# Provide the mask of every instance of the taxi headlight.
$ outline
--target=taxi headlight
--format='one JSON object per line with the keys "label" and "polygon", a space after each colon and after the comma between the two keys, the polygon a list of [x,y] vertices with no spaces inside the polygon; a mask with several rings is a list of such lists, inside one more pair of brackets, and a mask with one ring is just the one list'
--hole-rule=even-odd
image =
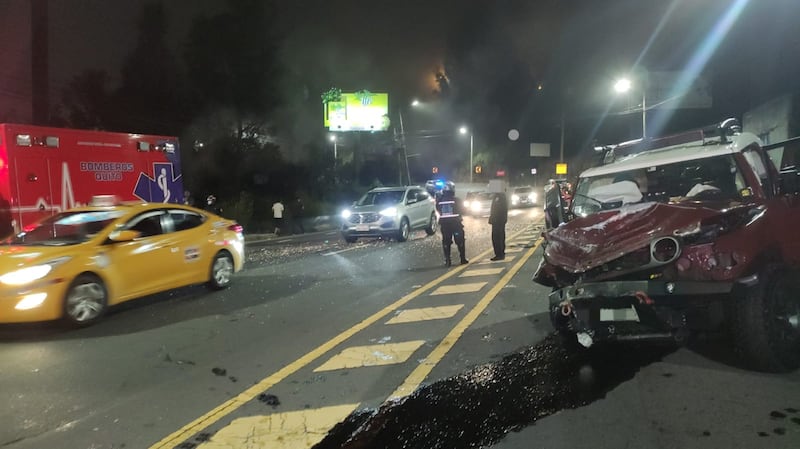
{"label": "taxi headlight", "polygon": [[62,257],[50,261],[46,263],[29,267],[22,268],[5,274],[0,277],[0,282],[6,285],[17,286],[25,285],[43,278],[52,271],[53,268],[70,260],[72,257]]}
{"label": "taxi headlight", "polygon": [[397,212],[397,208],[395,207],[390,207],[380,211],[380,215],[387,217],[392,217],[396,216]]}
{"label": "taxi headlight", "polygon": [[48,264],[43,265],[39,265],[20,269],[0,276],[0,280],[3,284],[15,286],[25,285],[44,277],[54,268]]}

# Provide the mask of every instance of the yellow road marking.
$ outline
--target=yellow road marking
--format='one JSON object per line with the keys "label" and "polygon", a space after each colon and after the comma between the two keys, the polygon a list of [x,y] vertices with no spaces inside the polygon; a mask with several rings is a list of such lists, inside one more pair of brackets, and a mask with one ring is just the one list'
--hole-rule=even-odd
{"label": "yellow road marking", "polygon": [[487,268],[485,269],[478,269],[465,271],[460,277],[469,277],[478,276],[493,275],[501,273],[505,268]]}
{"label": "yellow road marking", "polygon": [[316,372],[337,370],[341,369],[398,364],[407,361],[414,352],[425,343],[424,339],[405,342],[363,346],[358,346],[346,348],[313,371]]}
{"label": "yellow road marking", "polygon": [[[458,274],[469,265],[463,265],[448,271],[444,274],[401,298],[397,301],[336,336],[237,395],[221,404],[153,445],[149,449],[172,449],[203,429],[215,423],[292,374],[303,368],[351,337],[442,282]],[[490,250],[486,250],[479,257],[487,255]]]}
{"label": "yellow road marking", "polygon": [[264,416],[255,416],[236,419],[232,423],[213,435],[209,441],[199,445],[197,449],[233,449],[278,447],[286,449],[306,449],[321,441],[332,427],[344,419],[357,408],[359,404],[347,404],[308,410],[273,414]]}
{"label": "yellow road marking", "polygon": [[451,285],[442,286],[431,292],[431,295],[442,295],[449,294],[468,293],[480,291],[488,282],[479,282],[477,283],[470,283]]}
{"label": "yellow road marking", "polygon": [[537,241],[535,245],[502,277],[478,303],[451,331],[430,354],[405,380],[401,386],[396,389],[389,398],[389,400],[400,398],[408,395],[417,389],[432,370],[455,344],[467,329],[480,315],[502,289],[522,267],[540,245],[542,241]]}
{"label": "yellow road marking", "polygon": [[525,249],[521,247],[511,247],[513,248],[508,248],[506,249],[506,253],[516,253],[521,252]]}
{"label": "yellow road marking", "polygon": [[437,307],[423,308],[404,310],[388,321],[384,324],[398,324],[414,322],[434,320],[451,318],[453,316],[463,307],[463,303],[459,305],[443,306]]}
{"label": "yellow road marking", "polygon": [[[406,295],[400,299],[322,344],[311,351],[245,390],[236,396],[228,400],[159,441],[152,445],[149,449],[171,449],[180,444],[202,430],[212,425],[253,399],[260,394],[311,363],[343,342],[434,287],[444,281],[464,271],[470,265],[462,265],[449,270],[441,276]],[[490,248],[473,257],[479,259],[491,253],[492,249]]]}
{"label": "yellow road marking", "polygon": [[491,264],[496,264],[507,263],[515,259],[515,255],[509,255],[507,254],[504,258],[503,260],[496,261],[492,261],[488,259],[487,259],[477,263],[480,265]]}

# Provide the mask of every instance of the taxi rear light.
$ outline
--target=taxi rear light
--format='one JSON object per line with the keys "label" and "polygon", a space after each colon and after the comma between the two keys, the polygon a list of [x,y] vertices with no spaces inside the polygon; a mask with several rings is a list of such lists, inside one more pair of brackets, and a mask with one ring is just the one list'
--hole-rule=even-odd
{"label": "taxi rear light", "polygon": [[243,232],[243,228],[240,224],[236,223],[237,224],[233,224],[228,227],[228,230],[230,230],[237,233],[241,233]]}

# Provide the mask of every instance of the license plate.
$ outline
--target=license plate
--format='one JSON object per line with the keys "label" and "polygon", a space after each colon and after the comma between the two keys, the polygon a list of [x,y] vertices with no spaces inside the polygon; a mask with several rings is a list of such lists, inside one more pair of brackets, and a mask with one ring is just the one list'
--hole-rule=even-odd
{"label": "license plate", "polygon": [[356,231],[363,232],[367,231],[369,230],[369,226],[367,225],[356,225]]}
{"label": "license plate", "polygon": [[620,309],[608,309],[600,308],[600,322],[619,321],[631,321],[640,322],[638,314],[633,306],[628,307],[630,308]]}

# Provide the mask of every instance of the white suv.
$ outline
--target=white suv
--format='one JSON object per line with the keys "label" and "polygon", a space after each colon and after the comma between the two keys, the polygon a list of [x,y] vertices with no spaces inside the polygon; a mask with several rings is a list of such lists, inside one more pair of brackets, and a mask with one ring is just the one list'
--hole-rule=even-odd
{"label": "white suv", "polygon": [[342,221],[341,230],[343,238],[349,243],[353,243],[360,237],[375,237],[394,238],[398,241],[402,242],[407,240],[412,230],[423,229],[429,235],[435,234],[437,227],[437,217],[434,200],[424,188],[414,186],[404,187],[381,187],[370,190],[354,203],[352,207],[343,211],[341,215]]}

